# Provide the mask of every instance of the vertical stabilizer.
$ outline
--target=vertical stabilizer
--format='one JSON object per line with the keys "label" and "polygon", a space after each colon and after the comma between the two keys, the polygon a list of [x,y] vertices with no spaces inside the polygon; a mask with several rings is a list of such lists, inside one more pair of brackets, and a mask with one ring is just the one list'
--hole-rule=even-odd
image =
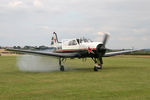
{"label": "vertical stabilizer", "polygon": [[57,35],[54,31],[53,34],[51,41],[51,45],[54,46],[56,46],[58,44],[58,40]]}

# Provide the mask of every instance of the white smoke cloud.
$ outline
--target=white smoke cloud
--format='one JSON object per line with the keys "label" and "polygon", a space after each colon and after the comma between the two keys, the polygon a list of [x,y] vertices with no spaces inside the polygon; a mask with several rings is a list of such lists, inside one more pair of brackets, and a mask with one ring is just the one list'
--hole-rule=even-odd
{"label": "white smoke cloud", "polygon": [[46,72],[59,71],[58,59],[53,57],[45,56],[41,56],[29,55],[25,55],[23,56],[18,56],[17,59],[17,65],[20,70],[24,72]]}

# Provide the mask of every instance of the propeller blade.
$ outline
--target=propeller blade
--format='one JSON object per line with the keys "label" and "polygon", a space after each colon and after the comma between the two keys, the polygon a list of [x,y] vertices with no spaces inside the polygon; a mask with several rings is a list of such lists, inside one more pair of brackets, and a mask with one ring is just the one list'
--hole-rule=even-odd
{"label": "propeller blade", "polygon": [[104,48],[106,44],[108,39],[109,35],[108,33],[104,33],[104,37],[103,42],[102,41]]}

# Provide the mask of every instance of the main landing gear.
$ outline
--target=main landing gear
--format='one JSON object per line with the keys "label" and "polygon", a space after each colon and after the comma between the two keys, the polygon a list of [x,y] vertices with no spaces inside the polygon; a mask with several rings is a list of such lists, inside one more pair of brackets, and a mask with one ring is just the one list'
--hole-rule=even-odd
{"label": "main landing gear", "polygon": [[[94,71],[98,71],[98,69],[102,69],[102,66],[103,62],[102,57],[98,57],[100,58],[92,58],[92,60],[93,60],[95,64],[94,67]],[[59,58],[59,61],[60,71],[64,71],[65,70],[63,64],[62,66],[62,61],[66,60],[63,58]]]}
{"label": "main landing gear", "polygon": [[64,59],[64,58],[59,58],[59,61],[60,71],[64,71],[64,66],[60,63],[65,60]]}
{"label": "main landing gear", "polygon": [[95,64],[94,67],[94,71],[98,71],[98,69],[102,69],[102,65],[103,63],[102,58],[92,58]]}
{"label": "main landing gear", "polygon": [[95,64],[94,69],[94,71],[98,71],[98,69],[102,69],[102,65],[100,64]]}

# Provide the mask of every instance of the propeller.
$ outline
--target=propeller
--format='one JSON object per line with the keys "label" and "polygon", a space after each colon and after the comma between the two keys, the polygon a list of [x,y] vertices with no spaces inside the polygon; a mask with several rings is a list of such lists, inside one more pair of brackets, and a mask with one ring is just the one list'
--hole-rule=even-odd
{"label": "propeller", "polygon": [[100,57],[101,57],[105,54],[106,50],[105,46],[109,37],[109,34],[108,33],[104,33],[104,37],[102,43],[102,44],[97,45],[96,50],[99,58]]}
{"label": "propeller", "polygon": [[104,33],[104,38],[102,44],[103,42],[104,48],[106,44],[109,37],[109,34],[108,33]]}
{"label": "propeller", "polygon": [[98,44],[96,48],[96,56],[97,56],[101,66],[100,68],[102,68],[103,60],[102,58],[106,51],[105,45],[106,45],[109,35],[108,33],[104,33],[104,37],[102,43],[103,44]]}

